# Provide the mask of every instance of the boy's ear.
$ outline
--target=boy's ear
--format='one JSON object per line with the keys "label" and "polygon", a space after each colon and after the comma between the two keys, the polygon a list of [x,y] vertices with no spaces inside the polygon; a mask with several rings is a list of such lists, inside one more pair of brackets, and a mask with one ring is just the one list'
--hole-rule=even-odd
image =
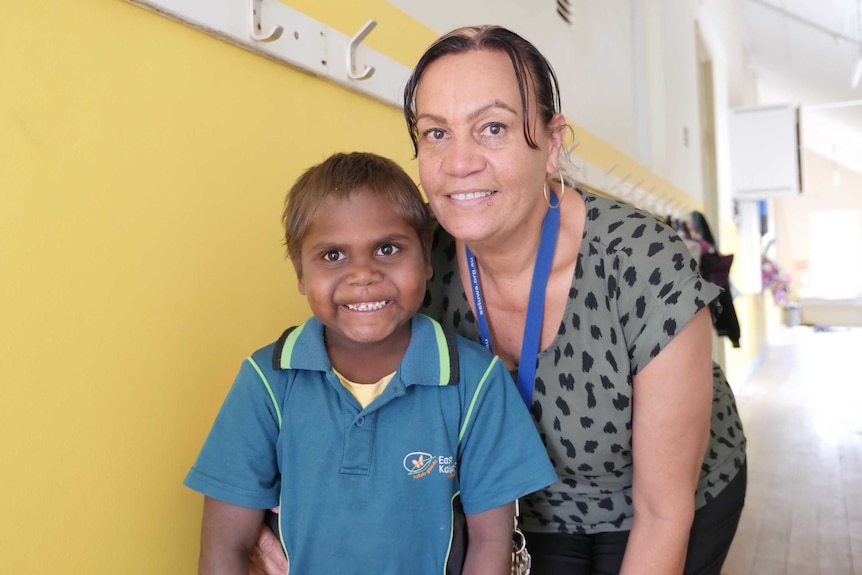
{"label": "boy's ear", "polygon": [[306,295],[304,284],[303,281],[303,277],[301,264],[301,260],[293,258],[289,256],[290,261],[293,267],[297,277],[298,283],[297,285],[299,293],[304,296]]}

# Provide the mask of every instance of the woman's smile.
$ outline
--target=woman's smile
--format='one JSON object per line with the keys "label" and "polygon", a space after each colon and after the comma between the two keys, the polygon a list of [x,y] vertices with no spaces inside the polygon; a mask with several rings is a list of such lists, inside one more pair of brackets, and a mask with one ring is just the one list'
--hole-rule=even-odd
{"label": "woman's smile", "polygon": [[496,193],[495,191],[489,190],[481,191],[461,192],[449,194],[449,198],[453,200],[460,201],[467,201],[479,199],[484,199]]}

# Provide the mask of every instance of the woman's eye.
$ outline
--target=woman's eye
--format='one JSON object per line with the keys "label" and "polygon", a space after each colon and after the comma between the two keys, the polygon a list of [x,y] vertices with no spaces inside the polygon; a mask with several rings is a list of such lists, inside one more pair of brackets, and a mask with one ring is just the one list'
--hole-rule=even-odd
{"label": "woman's eye", "polygon": [[445,134],[443,130],[436,128],[431,128],[433,129],[426,130],[424,134],[428,139],[433,140],[439,140],[443,138]]}
{"label": "woman's eye", "polygon": [[378,248],[378,254],[384,256],[389,256],[393,255],[401,249],[392,244],[384,244]]}
{"label": "woman's eye", "polygon": [[499,135],[503,133],[506,127],[504,124],[495,122],[485,125],[485,132],[489,134],[494,136]]}
{"label": "woman's eye", "polygon": [[323,253],[323,258],[328,262],[336,262],[341,260],[343,255],[340,251],[336,250],[331,250]]}

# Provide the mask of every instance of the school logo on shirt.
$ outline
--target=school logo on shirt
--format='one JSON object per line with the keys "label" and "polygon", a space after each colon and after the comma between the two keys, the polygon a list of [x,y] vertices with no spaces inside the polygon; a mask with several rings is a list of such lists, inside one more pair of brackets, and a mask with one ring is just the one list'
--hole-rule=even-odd
{"label": "school logo on shirt", "polygon": [[410,478],[417,479],[430,475],[436,469],[438,473],[442,473],[452,478],[455,474],[457,465],[453,456],[437,456],[424,452],[411,452],[404,457],[403,466]]}

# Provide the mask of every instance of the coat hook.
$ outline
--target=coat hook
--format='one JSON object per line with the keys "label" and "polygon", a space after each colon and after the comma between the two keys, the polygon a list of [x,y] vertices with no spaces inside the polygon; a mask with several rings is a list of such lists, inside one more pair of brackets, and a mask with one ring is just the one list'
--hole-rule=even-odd
{"label": "coat hook", "polygon": [[377,25],[376,21],[371,18],[355,36],[350,40],[347,53],[347,73],[350,78],[354,80],[364,80],[369,78],[373,75],[375,68],[366,65],[364,70],[360,73],[356,72],[355,61],[355,52],[358,47]]}
{"label": "coat hook", "polygon": [[613,190],[620,189],[627,180],[631,177],[632,173],[630,172],[627,174],[614,185]]}
{"label": "coat hook", "polygon": [[283,34],[283,27],[280,25],[276,25],[267,33],[263,33],[260,15],[262,0],[250,0],[249,3],[251,23],[250,33],[250,37],[254,40],[262,42],[271,42],[277,40]]}

